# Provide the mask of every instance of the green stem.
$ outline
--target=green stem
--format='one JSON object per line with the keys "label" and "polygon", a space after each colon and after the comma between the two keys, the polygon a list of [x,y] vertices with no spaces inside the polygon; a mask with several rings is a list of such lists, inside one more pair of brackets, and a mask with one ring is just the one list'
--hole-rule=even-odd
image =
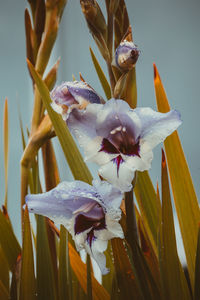
{"label": "green stem", "polygon": [[89,254],[87,254],[86,262],[87,266],[87,298],[88,300],[92,300],[93,299],[92,294],[92,287],[91,272],[91,262]]}
{"label": "green stem", "polygon": [[135,240],[139,245],[139,242],[138,232],[136,218],[134,203],[134,199],[133,190],[136,180],[136,174],[133,183],[133,187],[131,190],[131,191],[125,193],[125,203],[126,217],[127,233],[126,231],[127,239],[127,240],[131,247],[132,248],[134,247],[133,244]]}

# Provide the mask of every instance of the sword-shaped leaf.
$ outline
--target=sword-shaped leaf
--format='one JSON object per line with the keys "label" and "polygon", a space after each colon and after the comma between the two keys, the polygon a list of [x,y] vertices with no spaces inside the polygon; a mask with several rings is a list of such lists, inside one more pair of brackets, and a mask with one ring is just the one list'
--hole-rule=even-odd
{"label": "sword-shaped leaf", "polygon": [[37,276],[36,275],[37,281],[37,294],[38,300],[45,300],[43,299],[53,300],[57,299],[56,291],[56,287],[51,256],[49,246],[47,234],[45,218],[42,216],[37,215],[37,233],[36,254]]}
{"label": "sword-shaped leaf", "polygon": [[4,106],[4,117],[3,124],[4,148],[4,160],[5,178],[5,197],[4,204],[7,209],[8,185],[8,164],[9,140],[9,129],[8,124],[9,126],[8,119],[8,101],[6,98]]}
{"label": "sword-shaped leaf", "polygon": [[8,262],[10,270],[12,271],[14,266],[16,263],[18,255],[21,253],[21,249],[19,244],[15,236],[12,228],[10,223],[7,219],[5,215],[3,214],[1,210],[0,211],[0,244],[4,253],[5,256]]}
{"label": "sword-shaped leaf", "polygon": [[94,53],[92,49],[90,47],[90,51],[93,63],[99,79],[105,94],[108,100],[109,99],[111,98],[111,90],[109,84],[103,71]]}
{"label": "sword-shaped leaf", "polygon": [[165,158],[164,151],[162,151],[162,218],[161,227],[160,234],[161,232],[160,241],[160,266],[162,282],[164,299],[169,300],[177,299],[181,299],[185,300],[190,299],[190,296],[184,273],[178,257],[173,217],[173,212],[171,202],[170,191],[168,179],[167,167]]}
{"label": "sword-shaped leaf", "polygon": [[26,299],[35,300],[36,298],[36,284],[34,270],[34,261],[32,244],[32,240],[30,224],[28,212],[27,207],[26,208],[24,214],[24,229],[23,236],[22,257],[21,275],[20,282],[20,295],[19,299],[22,300],[28,300]]}
{"label": "sword-shaped leaf", "polygon": [[[185,250],[189,273],[192,287],[194,287],[195,261],[197,243],[198,229],[198,224],[200,220],[200,213],[199,206],[189,169],[184,154],[179,137],[177,131],[170,136],[164,142],[170,178],[175,205],[179,222],[184,246]],[[161,112],[168,112],[170,108],[164,88],[162,83],[157,69],[154,64],[154,80],[157,104],[158,110]]]}

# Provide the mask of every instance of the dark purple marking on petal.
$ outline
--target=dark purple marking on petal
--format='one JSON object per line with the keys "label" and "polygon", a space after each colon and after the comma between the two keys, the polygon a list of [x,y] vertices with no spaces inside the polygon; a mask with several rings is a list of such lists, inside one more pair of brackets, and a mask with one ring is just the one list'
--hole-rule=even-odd
{"label": "dark purple marking on petal", "polygon": [[98,220],[99,219],[95,219],[87,217],[81,214],[79,214],[76,218],[74,227],[75,235],[83,232],[91,228],[91,229],[87,234],[87,241],[91,248],[92,242],[95,238],[94,234],[94,230],[101,230],[106,228],[105,220],[105,216],[102,218]]}
{"label": "dark purple marking on petal", "polygon": [[94,230],[93,229],[88,233],[87,234],[87,241],[91,249],[92,243],[92,242],[96,240],[96,237],[94,235]]}
{"label": "dark purple marking on petal", "polygon": [[124,162],[123,157],[122,159],[121,155],[118,156],[112,160],[113,162],[117,164],[117,175],[119,178],[119,170],[120,164]]}
{"label": "dark purple marking on petal", "polygon": [[75,234],[77,234],[81,233],[90,228],[97,230],[99,230],[105,228],[105,216],[102,218],[98,220],[99,219],[90,218],[82,214],[79,214],[76,218],[74,228]]}
{"label": "dark purple marking on petal", "polygon": [[102,145],[100,150],[99,151],[99,152],[103,151],[109,154],[114,154],[121,153],[125,155],[135,156],[139,156],[140,158],[139,149],[140,151],[139,138],[137,143],[134,142],[134,139],[128,138],[123,138],[121,134],[119,132],[112,137],[112,141],[115,142],[115,145],[105,138],[102,141]]}
{"label": "dark purple marking on petal", "polygon": [[104,138],[103,139],[101,146],[101,149],[98,151],[100,152],[102,151],[107,153],[110,154],[115,154],[119,153],[119,152],[112,143],[110,143],[108,139]]}

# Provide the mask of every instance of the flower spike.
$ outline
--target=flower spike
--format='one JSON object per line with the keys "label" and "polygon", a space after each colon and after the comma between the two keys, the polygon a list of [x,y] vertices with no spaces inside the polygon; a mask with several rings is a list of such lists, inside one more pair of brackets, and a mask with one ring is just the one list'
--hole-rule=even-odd
{"label": "flower spike", "polygon": [[93,187],[86,183],[80,181],[68,182],[62,182],[55,188],[48,192],[41,194],[32,194],[26,196],[26,204],[30,212],[48,217],[57,224],[63,224],[72,235],[78,250],[84,249],[95,259],[103,275],[109,271],[106,267],[106,259],[103,253],[106,249],[109,240],[115,237],[123,238],[124,237],[122,229],[118,221],[120,220],[121,214],[120,206],[122,199],[122,193],[117,189],[105,181],[93,180]]}

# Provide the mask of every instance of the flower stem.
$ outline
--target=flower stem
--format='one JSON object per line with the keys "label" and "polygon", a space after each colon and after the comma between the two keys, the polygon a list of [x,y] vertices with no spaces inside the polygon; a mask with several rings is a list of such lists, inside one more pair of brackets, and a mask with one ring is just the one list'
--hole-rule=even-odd
{"label": "flower stem", "polygon": [[87,254],[86,262],[87,268],[87,298],[88,300],[92,300],[93,299],[92,292],[92,287],[91,272],[91,260],[89,255]]}
{"label": "flower stem", "polygon": [[135,240],[139,245],[139,240],[137,226],[135,210],[134,205],[134,199],[133,190],[136,180],[136,174],[133,183],[133,187],[131,191],[125,193],[125,201],[126,219],[126,223],[127,227],[126,232],[126,237],[128,242],[132,249],[133,246],[134,248],[133,244]]}

